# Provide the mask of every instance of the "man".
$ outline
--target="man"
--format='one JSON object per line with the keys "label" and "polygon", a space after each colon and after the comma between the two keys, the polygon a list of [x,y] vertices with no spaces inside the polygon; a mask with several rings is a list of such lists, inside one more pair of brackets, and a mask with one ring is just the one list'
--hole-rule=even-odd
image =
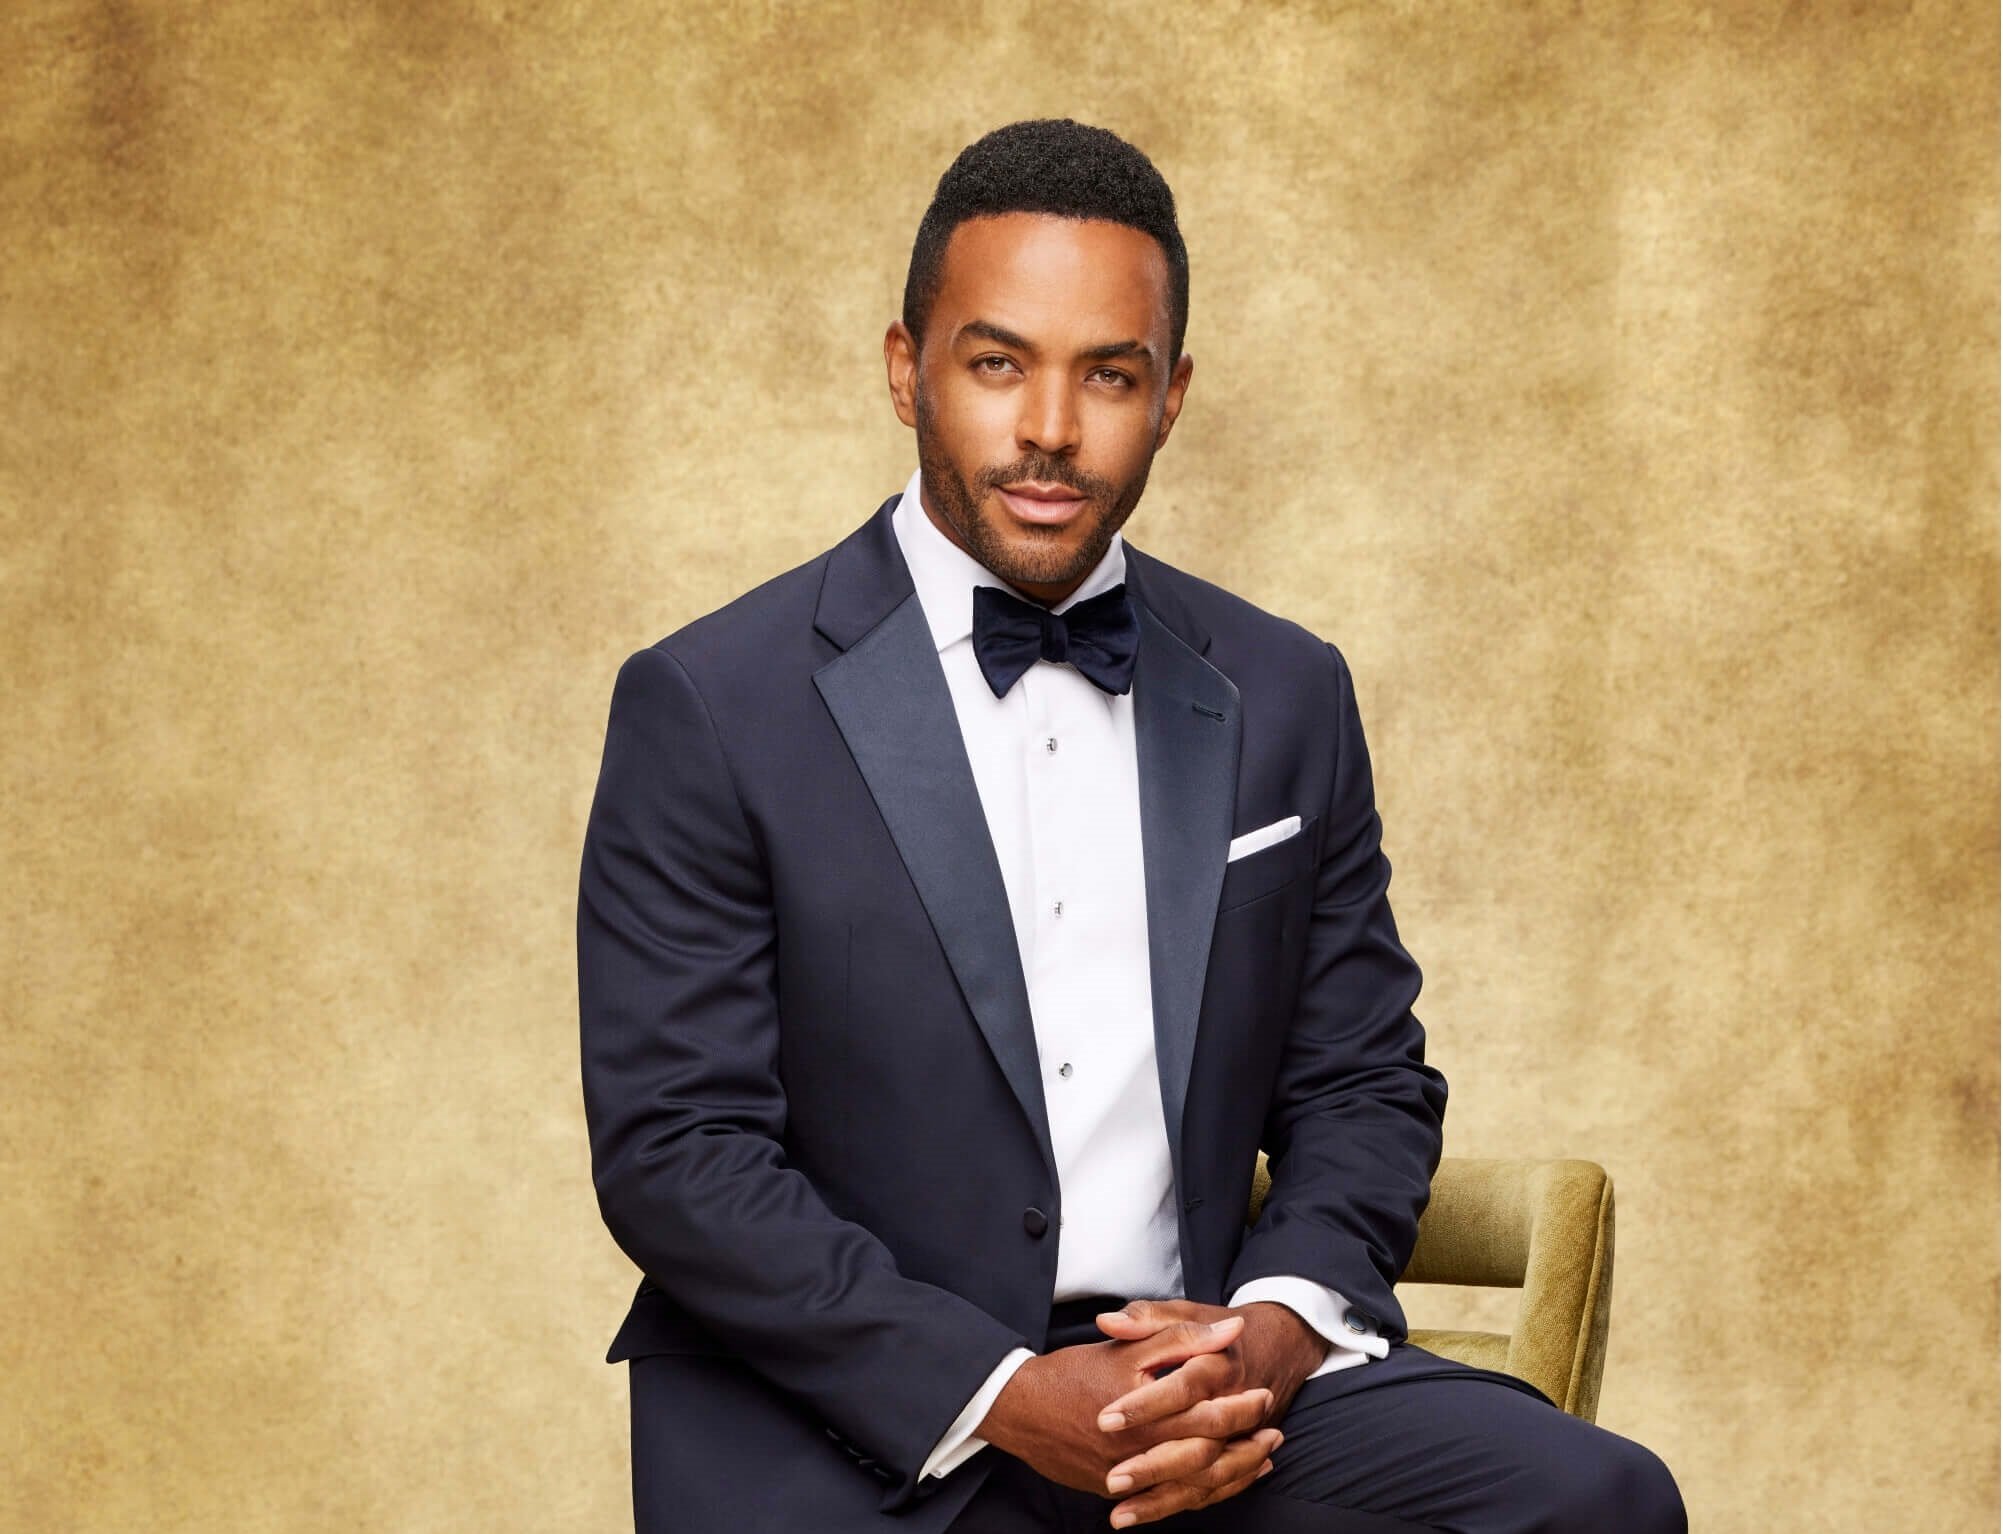
{"label": "man", "polygon": [[[597,1193],[610,1232],[645,1275],[608,1358],[629,1361],[636,1526],[643,1531],[1013,1531],[1141,1524],[1228,1530],[1684,1530],[1675,1482],[1647,1449],[1560,1411],[1530,1385],[1410,1345],[1393,1285],[1408,1260],[1439,1154],[1446,1089],[1411,1010],[1421,975],[1395,933],[1366,747],[1348,666],[1334,645],[1131,546],[1120,535],[1187,395],[1187,264],[1170,191],[1144,155],[1112,134],[1065,120],[1011,124],[966,149],[941,181],[914,243],[902,314],[884,339],[892,404],[916,435],[918,473],[836,546],[628,657],[618,673],[583,859],[578,915],[583,1080]],[[1256,1225],[1243,1220],[1260,1148],[1274,1181]]]}

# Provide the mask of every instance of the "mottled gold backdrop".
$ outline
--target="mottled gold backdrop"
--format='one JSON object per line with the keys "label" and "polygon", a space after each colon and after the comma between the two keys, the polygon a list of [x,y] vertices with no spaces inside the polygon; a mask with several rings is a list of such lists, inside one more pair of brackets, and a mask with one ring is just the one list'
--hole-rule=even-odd
{"label": "mottled gold backdrop", "polygon": [[[1995,5],[939,5],[29,4],[0,16],[0,645],[4,645],[4,1055],[0,1526],[10,1531],[605,1531],[630,1526],[625,1372],[600,1362],[633,1280],[593,1203],[578,1080],[573,926],[578,858],[614,674],[624,655],[843,536],[905,480],[913,449],[886,402],[880,353],[921,209],[957,149],[1007,119],[1068,114],[1118,130],[1154,156],[1178,195],[1193,267],[1192,392],[1128,533],[1137,545],[1314,628],[1350,658],[1374,754],[1398,921],[1428,980],[1417,1008],[1451,1088],[1448,1154],[1591,1157],[1618,1186],[1618,1255],[1601,1422],[1661,1452],[1705,1531],[1993,1529],[1997,1488],[1997,13]],[[1500,1301],[1440,1291],[1410,1297],[1415,1325],[1507,1313]]]}

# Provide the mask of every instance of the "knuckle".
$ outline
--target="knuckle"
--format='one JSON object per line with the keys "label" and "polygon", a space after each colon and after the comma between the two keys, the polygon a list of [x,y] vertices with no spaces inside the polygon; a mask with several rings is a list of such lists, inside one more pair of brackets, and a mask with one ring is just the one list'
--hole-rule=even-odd
{"label": "knuckle", "polygon": [[1222,1437],[1218,1430],[1214,1402],[1199,1400],[1186,1407],[1177,1424],[1177,1431],[1185,1436],[1215,1439]]}
{"label": "knuckle", "polygon": [[1184,1366],[1201,1366],[1202,1376],[1214,1393],[1234,1393],[1239,1389],[1243,1368],[1242,1363],[1228,1351],[1204,1354]]}

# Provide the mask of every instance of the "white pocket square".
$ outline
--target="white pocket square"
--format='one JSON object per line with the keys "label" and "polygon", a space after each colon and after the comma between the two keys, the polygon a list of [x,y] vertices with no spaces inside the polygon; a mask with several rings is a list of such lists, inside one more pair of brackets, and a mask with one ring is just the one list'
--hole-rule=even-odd
{"label": "white pocket square", "polygon": [[1238,836],[1230,842],[1227,854],[1227,863],[1286,839],[1298,833],[1301,827],[1300,817],[1296,814]]}

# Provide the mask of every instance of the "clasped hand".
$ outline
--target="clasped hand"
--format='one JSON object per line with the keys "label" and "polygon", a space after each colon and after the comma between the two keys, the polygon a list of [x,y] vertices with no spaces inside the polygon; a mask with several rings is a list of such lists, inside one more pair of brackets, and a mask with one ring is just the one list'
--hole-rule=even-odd
{"label": "clasped hand", "polygon": [[1268,1301],[1235,1309],[1179,1299],[1140,1300],[1097,1318],[1111,1341],[1059,1349],[1027,1362],[1011,1379],[980,1429],[984,1439],[1023,1460],[1048,1479],[1122,1500],[1110,1513],[1113,1527],[1122,1527],[1228,1499],[1267,1472],[1282,1436],[1275,1425],[1327,1346],[1291,1309]]}

